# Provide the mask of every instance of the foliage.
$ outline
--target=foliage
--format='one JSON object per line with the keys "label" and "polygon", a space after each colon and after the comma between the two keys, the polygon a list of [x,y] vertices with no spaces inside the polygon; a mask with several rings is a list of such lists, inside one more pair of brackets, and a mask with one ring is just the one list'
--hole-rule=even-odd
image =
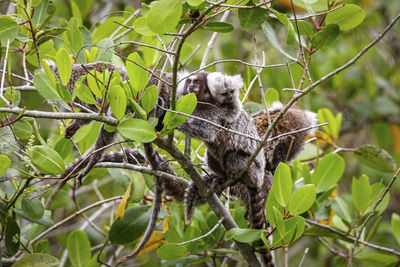
{"label": "foliage", "polygon": [[[181,67],[193,70],[220,71],[230,74],[241,74],[246,84],[240,95],[249,111],[254,112],[278,100],[286,104],[298,99],[297,105],[316,112],[320,123],[329,123],[318,129],[296,161],[279,164],[266,205],[266,214],[271,227],[265,230],[248,229],[243,203],[221,197],[238,227],[224,228],[214,209],[207,205],[197,206],[192,224],[185,228],[182,205],[165,197],[155,230],[139,255],[131,261],[145,266],[202,264],[206,262],[219,267],[228,258],[238,264],[246,264],[241,250],[229,244],[236,241],[266,248],[275,253],[276,266],[282,266],[287,252],[290,266],[298,266],[304,257],[303,266],[337,265],[394,266],[400,259],[399,186],[395,183],[400,156],[399,40],[400,29],[397,25],[388,32],[386,38],[368,52],[362,49],[380,34],[400,10],[397,1],[354,0],[350,1],[304,0],[284,1],[246,1],[162,0],[149,2],[131,1],[133,6],[108,4],[103,1],[16,0],[6,4],[16,5],[14,12],[0,17],[1,67],[0,112],[0,203],[1,259],[4,266],[61,266],[114,266],[139,244],[151,216],[149,200],[154,190],[154,181],[148,164],[136,169],[95,168],[84,178],[82,187],[77,189],[74,179],[62,179],[67,166],[90,149],[97,139],[101,122],[105,122],[107,131],[118,133],[119,141],[110,149],[134,148],[143,153],[143,143],[155,142],[168,135],[180,152],[185,152],[185,135],[174,130],[194,111],[197,101],[193,93],[175,100],[163,119],[163,129],[156,129],[157,122],[152,113],[159,96],[158,86],[147,86],[153,68],[175,73]],[[72,90],[67,89],[71,80],[75,79],[71,63],[85,64],[94,62],[110,62],[127,70],[127,81],[116,71],[93,71],[79,78]],[[88,123],[80,128],[71,140],[64,138],[65,129],[73,122],[71,115],[86,111],[73,103],[80,101],[96,110]],[[202,163],[205,148],[199,140],[191,140],[191,163]],[[159,148],[183,178],[192,179],[183,164],[183,171],[171,153]],[[361,51],[362,60],[350,60]],[[57,62],[57,75],[51,61]]]}

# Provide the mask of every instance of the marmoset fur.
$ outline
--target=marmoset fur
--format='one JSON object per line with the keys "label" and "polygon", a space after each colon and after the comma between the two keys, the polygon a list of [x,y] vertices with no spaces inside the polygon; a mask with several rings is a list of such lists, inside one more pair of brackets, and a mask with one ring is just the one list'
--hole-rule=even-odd
{"label": "marmoset fur", "polygon": [[[179,93],[183,94],[192,92],[196,94],[200,100],[207,100],[206,104],[200,101],[192,115],[203,118],[235,131],[245,134],[249,136],[258,137],[258,134],[252,119],[245,113],[239,100],[239,90],[243,85],[243,81],[239,75],[233,76],[229,76],[218,73],[212,73],[208,74],[200,73],[202,74],[192,76],[186,79],[184,87],[179,89]],[[194,118],[189,118],[186,122],[179,127],[179,130],[190,136],[204,141],[207,147],[207,157],[208,167],[217,175],[213,175],[212,187],[216,187],[223,184],[228,180],[235,180],[240,171],[245,168],[249,159],[254,152],[257,146],[257,141],[241,135],[222,130],[204,121],[198,120]],[[244,175],[240,179],[240,183],[246,186],[240,188],[246,190],[232,190],[236,193],[245,201],[248,207],[250,224],[255,228],[265,228],[265,215],[262,209],[254,209],[258,204],[252,203],[255,198],[254,192],[259,192],[264,181],[265,171],[265,160],[262,151],[255,159]],[[186,207],[185,218],[187,222],[191,220],[194,203],[192,203],[192,193],[196,193],[195,187],[191,185],[186,193],[185,205]],[[251,188],[252,195],[246,188]],[[261,216],[255,215],[261,211]]]}

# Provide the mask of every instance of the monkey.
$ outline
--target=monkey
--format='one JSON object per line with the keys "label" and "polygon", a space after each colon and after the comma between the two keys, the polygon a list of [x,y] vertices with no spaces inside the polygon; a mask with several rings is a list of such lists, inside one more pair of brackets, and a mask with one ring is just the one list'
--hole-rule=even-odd
{"label": "monkey", "polygon": [[[216,72],[214,73],[201,73],[193,76],[186,79],[184,88],[178,88],[179,93],[188,93],[193,92],[201,100],[206,101],[206,103],[199,103],[192,115],[200,117],[228,128],[251,136],[259,136],[251,118],[245,113],[239,100],[239,90],[243,85],[243,81],[239,75],[229,76]],[[254,152],[257,146],[257,142],[244,136],[221,130],[203,121],[197,120],[193,118],[189,118],[185,123],[178,127],[179,130],[190,136],[204,141],[207,147],[207,159],[208,167],[212,170],[214,178],[212,182],[212,187],[216,188],[227,180],[234,180],[238,174],[246,165],[249,159]],[[245,187],[254,189],[253,192],[258,190],[253,188],[260,188],[264,182],[265,170],[265,159],[262,153],[258,154],[248,170],[239,180]],[[186,203],[185,219],[186,223],[190,222],[192,214],[194,203],[191,203],[191,189],[195,194],[196,190],[192,184],[186,193]],[[249,217],[254,228],[265,228],[265,216],[259,216],[264,218],[260,220],[256,220],[255,213],[261,210],[252,209],[253,204],[249,204]],[[240,194],[248,194],[248,197],[241,197],[242,199],[251,201],[254,196],[246,192]],[[235,190],[238,193],[242,190]]]}
{"label": "monkey", "polygon": [[[317,114],[310,111],[301,109],[296,106],[291,106],[275,126],[270,134],[270,138],[272,138],[298,130],[309,128],[308,129],[269,141],[264,148],[266,163],[266,169],[270,170],[273,174],[280,162],[288,162],[295,158],[301,151],[305,142],[307,135],[313,135],[315,132],[315,127],[318,123]],[[252,115],[259,135],[261,137],[265,134],[269,125],[268,120],[268,114],[264,109]],[[272,122],[281,110],[282,110],[283,106],[280,102],[274,102],[268,112]]]}

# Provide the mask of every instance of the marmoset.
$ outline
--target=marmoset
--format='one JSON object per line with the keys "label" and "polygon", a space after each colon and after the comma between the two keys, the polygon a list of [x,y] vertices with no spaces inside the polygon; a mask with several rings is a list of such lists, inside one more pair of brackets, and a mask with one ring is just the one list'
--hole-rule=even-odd
{"label": "marmoset", "polygon": [[[269,135],[269,139],[273,139],[264,148],[266,163],[266,168],[273,173],[280,162],[288,162],[295,158],[301,151],[304,145],[307,135],[312,135],[315,131],[315,127],[318,123],[317,114],[307,110],[303,110],[295,106],[291,106],[274,127]],[[265,134],[269,125],[268,120],[268,113],[264,110],[262,110],[252,115],[259,135],[261,137]],[[280,102],[274,102],[272,106],[268,111],[271,120],[272,122],[281,110],[282,110],[283,106]],[[300,130],[299,132],[294,133],[277,138],[280,135],[289,133]]]}
{"label": "marmoset", "polygon": [[[250,116],[245,113],[239,100],[239,90],[243,85],[243,81],[239,75],[233,76],[229,76],[217,73],[195,75],[186,79],[184,88],[179,88],[179,93],[183,94],[192,92],[196,94],[200,100],[207,100],[206,104],[200,101],[192,115],[202,118],[248,136],[258,137],[258,133]],[[228,180],[234,180],[242,169],[246,167],[249,159],[254,152],[257,146],[257,141],[242,135],[233,133],[216,127],[204,121],[198,120],[194,118],[189,118],[185,123],[178,127],[179,130],[190,136],[204,141],[207,147],[207,160],[208,166],[215,174],[212,183],[213,187],[224,183]],[[255,214],[265,209],[254,209],[255,205],[252,201],[257,197],[253,194],[259,191],[264,181],[265,171],[265,159],[261,151],[252,163],[245,174],[240,178],[240,182],[247,188],[251,188],[252,195],[247,191],[239,190],[235,190],[244,201],[248,200],[249,219],[253,228],[265,228],[265,216],[263,212],[262,216],[256,216]],[[186,202],[186,221],[190,221],[192,214],[194,203]],[[190,199],[192,192],[186,192],[187,199]],[[188,190],[196,191],[191,185]],[[246,193],[249,197],[243,197]]]}

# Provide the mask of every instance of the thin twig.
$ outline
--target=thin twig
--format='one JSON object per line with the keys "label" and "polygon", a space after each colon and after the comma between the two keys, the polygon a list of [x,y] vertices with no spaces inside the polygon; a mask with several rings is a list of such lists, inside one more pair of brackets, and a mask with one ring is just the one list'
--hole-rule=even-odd
{"label": "thin twig", "polygon": [[[348,241],[349,242],[353,242],[357,239],[356,238],[346,234],[334,228],[327,225],[321,224],[317,222],[310,219],[305,219],[306,223],[310,225],[312,225],[323,228],[342,237]],[[362,244],[369,247],[382,251],[394,254],[397,256],[400,256],[400,251],[395,250],[395,249],[382,246],[367,242],[363,240],[359,240],[358,243]]]}
{"label": "thin twig", "polygon": [[385,190],[380,197],[373,207],[371,212],[367,218],[366,218],[361,226],[359,231],[357,231],[356,236],[356,238],[353,244],[349,257],[349,263],[350,263],[354,254],[355,249],[360,238],[361,234],[369,220],[375,215],[376,210],[378,206],[382,201],[393,185],[397,178],[400,173],[400,168],[399,168],[394,175],[392,179],[385,189]]}
{"label": "thin twig", "polygon": [[[22,116],[27,117],[39,118],[58,119],[74,119],[89,120],[93,120],[106,123],[113,126],[117,126],[118,122],[115,118],[108,116],[101,116],[97,114],[87,113],[80,113],[62,112],[56,113],[58,112],[48,112],[33,110],[25,110]],[[24,110],[17,107],[11,108],[0,108],[0,113],[8,113],[19,114]]]}
{"label": "thin twig", "polygon": [[10,107],[11,105],[9,101],[5,98],[3,94],[4,86],[5,76],[7,63],[10,40],[8,39],[7,41],[5,55],[4,59],[4,63],[1,80],[0,93],[0,97],[6,104],[6,105]]}
{"label": "thin twig", "polygon": [[308,246],[305,250],[301,260],[298,267],[302,267],[302,265],[309,250]]}
{"label": "thin twig", "polygon": [[183,242],[176,244],[176,246],[178,246],[185,245],[186,244],[195,242],[204,238],[208,236],[214,232],[220,225],[222,222],[224,218],[223,217],[218,220],[218,221],[210,231],[203,235],[199,237],[195,238],[194,239]]}

